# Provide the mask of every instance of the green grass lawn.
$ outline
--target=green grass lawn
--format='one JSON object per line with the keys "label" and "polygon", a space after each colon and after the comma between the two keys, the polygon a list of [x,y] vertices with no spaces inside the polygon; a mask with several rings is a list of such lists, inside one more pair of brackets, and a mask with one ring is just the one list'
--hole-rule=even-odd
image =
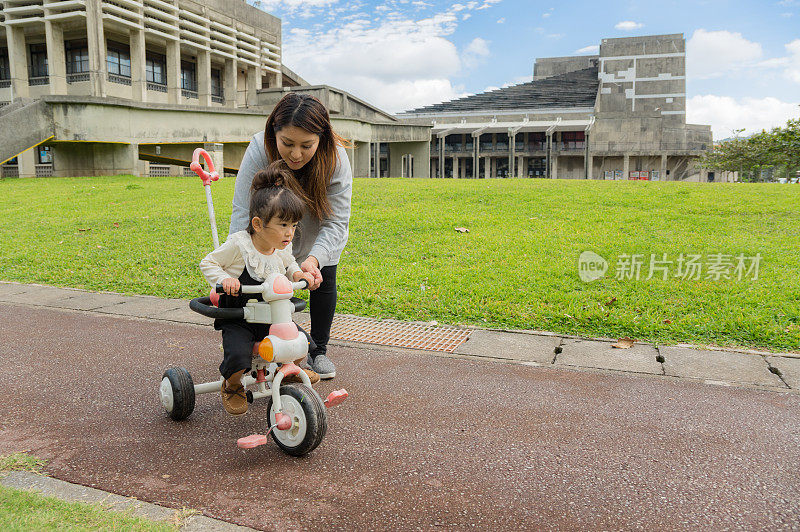
{"label": "green grass lawn", "polygon": [[[355,180],[350,241],[339,268],[339,313],[495,327],[547,330],[561,333],[614,337],[627,336],[660,343],[681,342],[797,351],[800,347],[800,187],[774,184],[713,184],[539,180]],[[121,177],[0,180],[0,232],[3,238],[0,277],[9,280],[172,297],[192,298],[208,290],[196,264],[210,250],[211,240],[203,189],[198,178],[141,178]],[[707,264],[713,254],[762,256],[757,278],[706,279]],[[609,269],[604,279],[585,284],[578,277],[578,256],[588,249],[608,259]],[[219,231],[226,235],[234,181],[231,177],[213,185]],[[615,266],[624,254],[641,254],[644,262],[640,279],[615,279]],[[679,255],[700,254],[703,270],[699,281],[675,277]],[[669,279],[647,278],[651,253],[672,260]],[[457,233],[455,227],[469,228],[469,233]]]}
{"label": "green grass lawn", "polygon": [[[41,531],[58,530],[81,531],[120,531],[175,532],[179,528],[171,523],[150,521],[133,515],[128,511],[110,511],[98,504],[68,502],[26,491],[0,486],[0,531]],[[18,470],[40,472],[43,465],[41,460],[23,453],[17,453],[0,457],[0,476]]]}

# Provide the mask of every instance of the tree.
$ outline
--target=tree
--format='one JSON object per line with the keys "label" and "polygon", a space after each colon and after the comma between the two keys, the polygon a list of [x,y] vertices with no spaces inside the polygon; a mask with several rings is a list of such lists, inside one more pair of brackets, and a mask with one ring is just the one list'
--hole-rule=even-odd
{"label": "tree", "polygon": [[796,171],[800,170],[800,119],[790,119],[784,127],[778,127],[746,137],[738,137],[743,130],[734,131],[735,137],[717,144],[701,158],[700,165],[706,168],[724,171],[738,172],[741,181],[759,181],[763,168],[773,168],[788,176],[793,176]]}

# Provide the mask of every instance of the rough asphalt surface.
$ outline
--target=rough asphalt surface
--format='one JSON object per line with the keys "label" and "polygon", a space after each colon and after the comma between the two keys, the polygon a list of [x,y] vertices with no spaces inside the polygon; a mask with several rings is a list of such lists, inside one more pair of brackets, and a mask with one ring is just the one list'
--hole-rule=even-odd
{"label": "rough asphalt surface", "polygon": [[156,392],[163,371],[172,366],[186,366],[198,383],[216,378],[220,357],[218,333],[209,328],[0,304],[0,381],[4,398],[0,407],[0,454],[26,450],[50,461],[46,471],[57,478],[168,506],[201,509],[206,515],[265,530],[470,529],[515,530],[537,528],[597,529],[794,528],[800,521],[800,395],[712,386],[689,382],[455,359],[415,351],[331,347],[338,377],[317,386],[322,396],[339,387],[347,388],[352,397],[330,412],[327,439],[311,454],[298,460],[282,453],[274,443],[247,451],[236,449],[236,438],[265,430],[266,402],[256,402],[247,415],[236,419],[224,413],[217,395],[200,395],[191,418],[176,424],[163,413]]}

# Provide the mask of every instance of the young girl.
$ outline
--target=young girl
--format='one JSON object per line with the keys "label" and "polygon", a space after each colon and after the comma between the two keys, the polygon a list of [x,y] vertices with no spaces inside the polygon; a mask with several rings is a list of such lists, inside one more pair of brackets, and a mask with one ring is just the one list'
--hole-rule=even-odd
{"label": "young girl", "polygon": [[[250,221],[247,229],[229,235],[225,243],[207,255],[200,263],[200,269],[212,287],[220,283],[226,292],[220,296],[219,307],[243,307],[248,299],[263,299],[257,294],[239,295],[240,286],[261,284],[270,273],[284,274],[295,282],[305,278],[311,287],[314,281],[313,275],[302,271],[292,255],[291,244],[298,222],[303,217],[304,203],[292,189],[295,182],[286,165],[281,159],[254,175],[249,212]],[[250,370],[253,344],[268,335],[268,325],[236,320],[216,319],[214,327],[222,331],[224,358],[219,370],[224,379],[221,392],[223,405],[227,412],[236,415],[244,414],[248,407],[244,388],[241,383],[243,373]],[[319,376],[306,369],[313,383]]]}

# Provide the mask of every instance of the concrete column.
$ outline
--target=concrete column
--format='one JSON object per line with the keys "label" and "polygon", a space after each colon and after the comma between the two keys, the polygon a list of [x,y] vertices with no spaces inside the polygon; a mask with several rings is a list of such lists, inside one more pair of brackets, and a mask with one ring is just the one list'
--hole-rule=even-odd
{"label": "concrete column", "polygon": [[350,165],[351,169],[351,171],[355,176],[355,170],[354,172],[355,164],[355,141],[351,141],[354,147],[352,148],[345,148],[346,153],[349,160]]}
{"label": "concrete column", "polygon": [[225,105],[226,107],[235,108],[237,107],[237,84],[238,70],[237,60],[233,59],[226,59],[224,68],[223,77]]}
{"label": "concrete column", "polygon": [[470,177],[477,179],[479,176],[479,171],[480,155],[479,150],[479,136],[471,135],[473,142],[473,175]]}
{"label": "concrete column", "polygon": [[86,11],[87,43],[90,67],[90,78],[92,86],[93,96],[106,97],[107,71],[107,46],[104,31],[100,0],[86,0]]}
{"label": "concrete column", "polygon": [[35,164],[36,160],[35,158],[37,147],[34,147],[23,152],[17,156],[19,177],[21,178],[34,177],[36,176],[35,169]]}
{"label": "concrete column", "polygon": [[[255,106],[257,102],[257,91],[260,87],[260,69],[250,65],[247,70],[246,103],[247,107]],[[367,166],[366,170],[369,171],[369,167]]]}
{"label": "concrete column", "polygon": [[67,94],[66,69],[66,65],[63,30],[61,24],[50,21],[45,21],[45,31],[47,52],[48,66],[49,86],[50,94],[58,94],[62,95]]}
{"label": "concrete column", "polygon": [[[521,157],[522,178],[523,177],[528,177],[528,171],[529,159],[526,157]],[[526,135],[527,137],[527,132]],[[527,141],[526,144],[527,146]]]}
{"label": "concrete column", "polygon": [[558,162],[559,158],[557,154],[552,157],[552,178],[554,179],[558,179]]}
{"label": "concrete column", "polygon": [[527,175],[524,166],[524,156],[518,156],[516,160],[517,161],[515,167],[516,171],[515,173],[515,177],[523,177]]}
{"label": "concrete column", "polygon": [[211,59],[209,51],[201,50],[197,54],[197,72],[199,105],[207,107],[211,105]]}
{"label": "concrete column", "polygon": [[546,178],[552,178],[551,167],[551,163],[552,141],[552,133],[546,133],[546,142],[545,151],[546,153],[545,160]]}
{"label": "concrete column", "polygon": [[592,179],[592,170],[590,161],[589,150],[589,134],[588,131],[585,135],[584,160],[584,179]]}
{"label": "concrete column", "polygon": [[352,172],[354,177],[369,177],[369,156],[370,142],[355,142],[354,158]]}
{"label": "concrete column", "polygon": [[660,166],[659,179],[663,181],[667,181],[667,155],[663,154],[661,156]]}
{"label": "concrete column", "polygon": [[444,160],[446,134],[445,136],[438,137],[439,159],[438,157],[439,162],[438,177],[441,178],[445,178],[445,158]]}
{"label": "concrete column", "polygon": [[175,41],[169,40],[167,43],[166,65],[167,83],[167,90],[170,104],[181,104],[183,100],[181,85],[181,67],[180,44]]}
{"label": "concrete column", "polygon": [[593,165],[593,156],[592,154],[588,154],[586,158],[587,158],[586,167],[587,165],[587,178],[590,179],[595,179]]}
{"label": "concrete column", "polygon": [[491,157],[489,156],[484,156],[484,175],[485,179],[490,179],[491,177]]}
{"label": "concrete column", "polygon": [[[410,156],[411,162],[413,169],[413,177],[418,178],[428,178],[432,177],[430,169],[430,151],[431,147],[429,142],[393,142],[388,144],[389,152],[389,176],[396,177],[403,175],[403,160]],[[408,172],[403,176],[408,178]]]}
{"label": "concrete column", "polygon": [[629,154],[624,154],[623,157],[623,178],[624,180],[628,180],[630,176],[629,177],[630,162],[630,158]]}
{"label": "concrete column", "polygon": [[9,58],[11,81],[12,100],[29,97],[29,87],[28,80],[29,76],[24,29],[19,26],[10,25],[5,27]]}
{"label": "concrete column", "polygon": [[459,159],[455,154],[452,158],[452,178],[454,179],[458,179],[459,177]]}
{"label": "concrete column", "polygon": [[515,169],[516,155],[516,151],[515,134],[509,133],[508,138],[509,136],[509,154],[508,167],[509,177],[515,177],[516,172]]}
{"label": "concrete column", "polygon": [[130,29],[130,36],[131,73],[132,83],[132,97],[134,101],[147,101],[146,70],[146,55],[144,30]]}
{"label": "concrete column", "polygon": [[492,178],[496,178],[498,177],[497,166],[497,158],[493,157],[490,158],[491,162],[491,176]]}
{"label": "concrete column", "polygon": [[209,154],[216,171],[218,172],[221,177],[224,176],[224,144],[220,143],[204,143],[203,147]]}
{"label": "concrete column", "polygon": [[117,165],[117,174],[130,174],[137,177],[140,177],[140,167],[138,159],[139,148],[137,144],[131,144],[127,145],[124,145],[120,154],[119,162],[115,161]]}

